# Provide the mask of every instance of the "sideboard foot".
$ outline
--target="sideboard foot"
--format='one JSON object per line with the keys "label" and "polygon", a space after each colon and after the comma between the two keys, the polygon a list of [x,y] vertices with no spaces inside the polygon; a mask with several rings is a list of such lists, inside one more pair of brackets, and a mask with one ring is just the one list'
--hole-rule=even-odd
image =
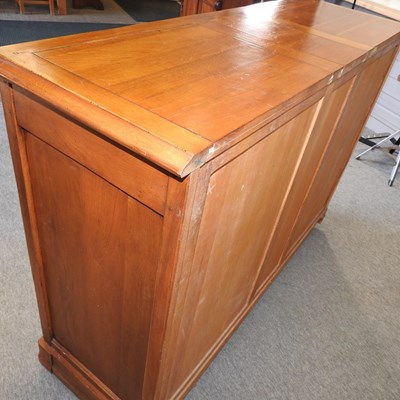
{"label": "sideboard foot", "polygon": [[323,221],[326,215],[327,209],[326,207],[323,212],[321,214],[318,220],[317,219],[317,223],[321,224]]}
{"label": "sideboard foot", "polygon": [[39,360],[43,366],[55,375],[74,393],[81,399],[92,400],[117,400],[118,398],[113,392],[89,371],[71,354],[54,340],[49,345],[42,337],[39,341]]}
{"label": "sideboard foot", "polygon": [[38,342],[39,350],[39,352],[38,357],[41,364],[47,369],[51,372],[52,372],[53,361],[53,357],[52,356],[50,351],[49,353],[49,347],[50,347],[45,341],[43,337],[41,337]]}

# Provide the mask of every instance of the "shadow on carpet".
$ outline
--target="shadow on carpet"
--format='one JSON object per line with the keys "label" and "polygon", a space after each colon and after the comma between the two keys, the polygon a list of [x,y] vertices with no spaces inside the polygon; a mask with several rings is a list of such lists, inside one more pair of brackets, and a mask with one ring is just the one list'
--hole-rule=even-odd
{"label": "shadow on carpet", "polygon": [[0,46],[30,41],[50,38],[74,34],[101,30],[124,26],[126,26],[121,24],[108,24],[86,23],[38,22],[18,21],[1,21],[0,30]]}

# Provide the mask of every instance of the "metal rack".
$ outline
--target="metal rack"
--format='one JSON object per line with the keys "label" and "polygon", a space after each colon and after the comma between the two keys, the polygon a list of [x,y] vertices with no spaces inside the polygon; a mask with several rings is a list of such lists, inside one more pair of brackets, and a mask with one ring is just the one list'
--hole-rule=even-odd
{"label": "metal rack", "polygon": [[[392,186],[396,176],[400,168],[400,138],[395,141],[395,137],[400,134],[400,130],[397,131],[381,140],[370,148],[359,154],[356,158],[358,161],[363,156],[372,150],[379,149],[383,151],[388,155],[394,159],[395,159],[395,164],[392,170],[388,182],[388,186]],[[394,141],[391,146],[381,146],[381,144],[387,141],[392,141],[390,140],[394,140]],[[395,155],[397,150],[397,156]]]}

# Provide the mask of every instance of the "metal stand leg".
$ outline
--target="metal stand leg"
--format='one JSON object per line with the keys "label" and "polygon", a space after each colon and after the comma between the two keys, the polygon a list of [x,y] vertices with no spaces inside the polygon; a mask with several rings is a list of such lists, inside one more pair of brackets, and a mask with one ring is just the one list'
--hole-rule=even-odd
{"label": "metal stand leg", "polygon": [[363,152],[359,154],[356,158],[358,160],[364,155],[370,151],[371,151],[377,148],[380,148],[380,145],[386,141],[391,139],[400,133],[400,130],[398,130],[398,131],[380,141],[370,148]]}
{"label": "metal stand leg", "polygon": [[[380,141],[370,148],[359,154],[356,158],[358,160],[364,155],[370,151],[371,151],[377,148],[379,149],[381,148],[381,144],[385,142],[385,141],[389,141],[393,138],[400,133],[400,130],[396,131],[396,132]],[[388,183],[389,186],[392,186],[396,176],[400,168],[400,146],[395,145],[394,148],[399,147],[398,148],[398,154],[396,159],[396,163],[391,172],[390,177]],[[393,147],[388,147],[392,148],[393,150]]]}
{"label": "metal stand leg", "polygon": [[396,175],[399,170],[400,166],[400,150],[399,150],[396,161],[396,163],[392,170],[388,183],[389,186],[392,186],[395,179]]}

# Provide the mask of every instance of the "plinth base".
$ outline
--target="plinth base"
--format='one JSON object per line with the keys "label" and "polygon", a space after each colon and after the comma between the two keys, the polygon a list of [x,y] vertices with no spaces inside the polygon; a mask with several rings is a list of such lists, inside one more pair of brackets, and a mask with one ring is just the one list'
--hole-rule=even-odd
{"label": "plinth base", "polygon": [[38,343],[39,347],[39,360],[42,365],[51,372],[55,374],[65,385],[81,399],[94,400],[116,400],[119,398],[103,384],[74,357],[65,349],[54,340],[49,345],[42,336]]}

